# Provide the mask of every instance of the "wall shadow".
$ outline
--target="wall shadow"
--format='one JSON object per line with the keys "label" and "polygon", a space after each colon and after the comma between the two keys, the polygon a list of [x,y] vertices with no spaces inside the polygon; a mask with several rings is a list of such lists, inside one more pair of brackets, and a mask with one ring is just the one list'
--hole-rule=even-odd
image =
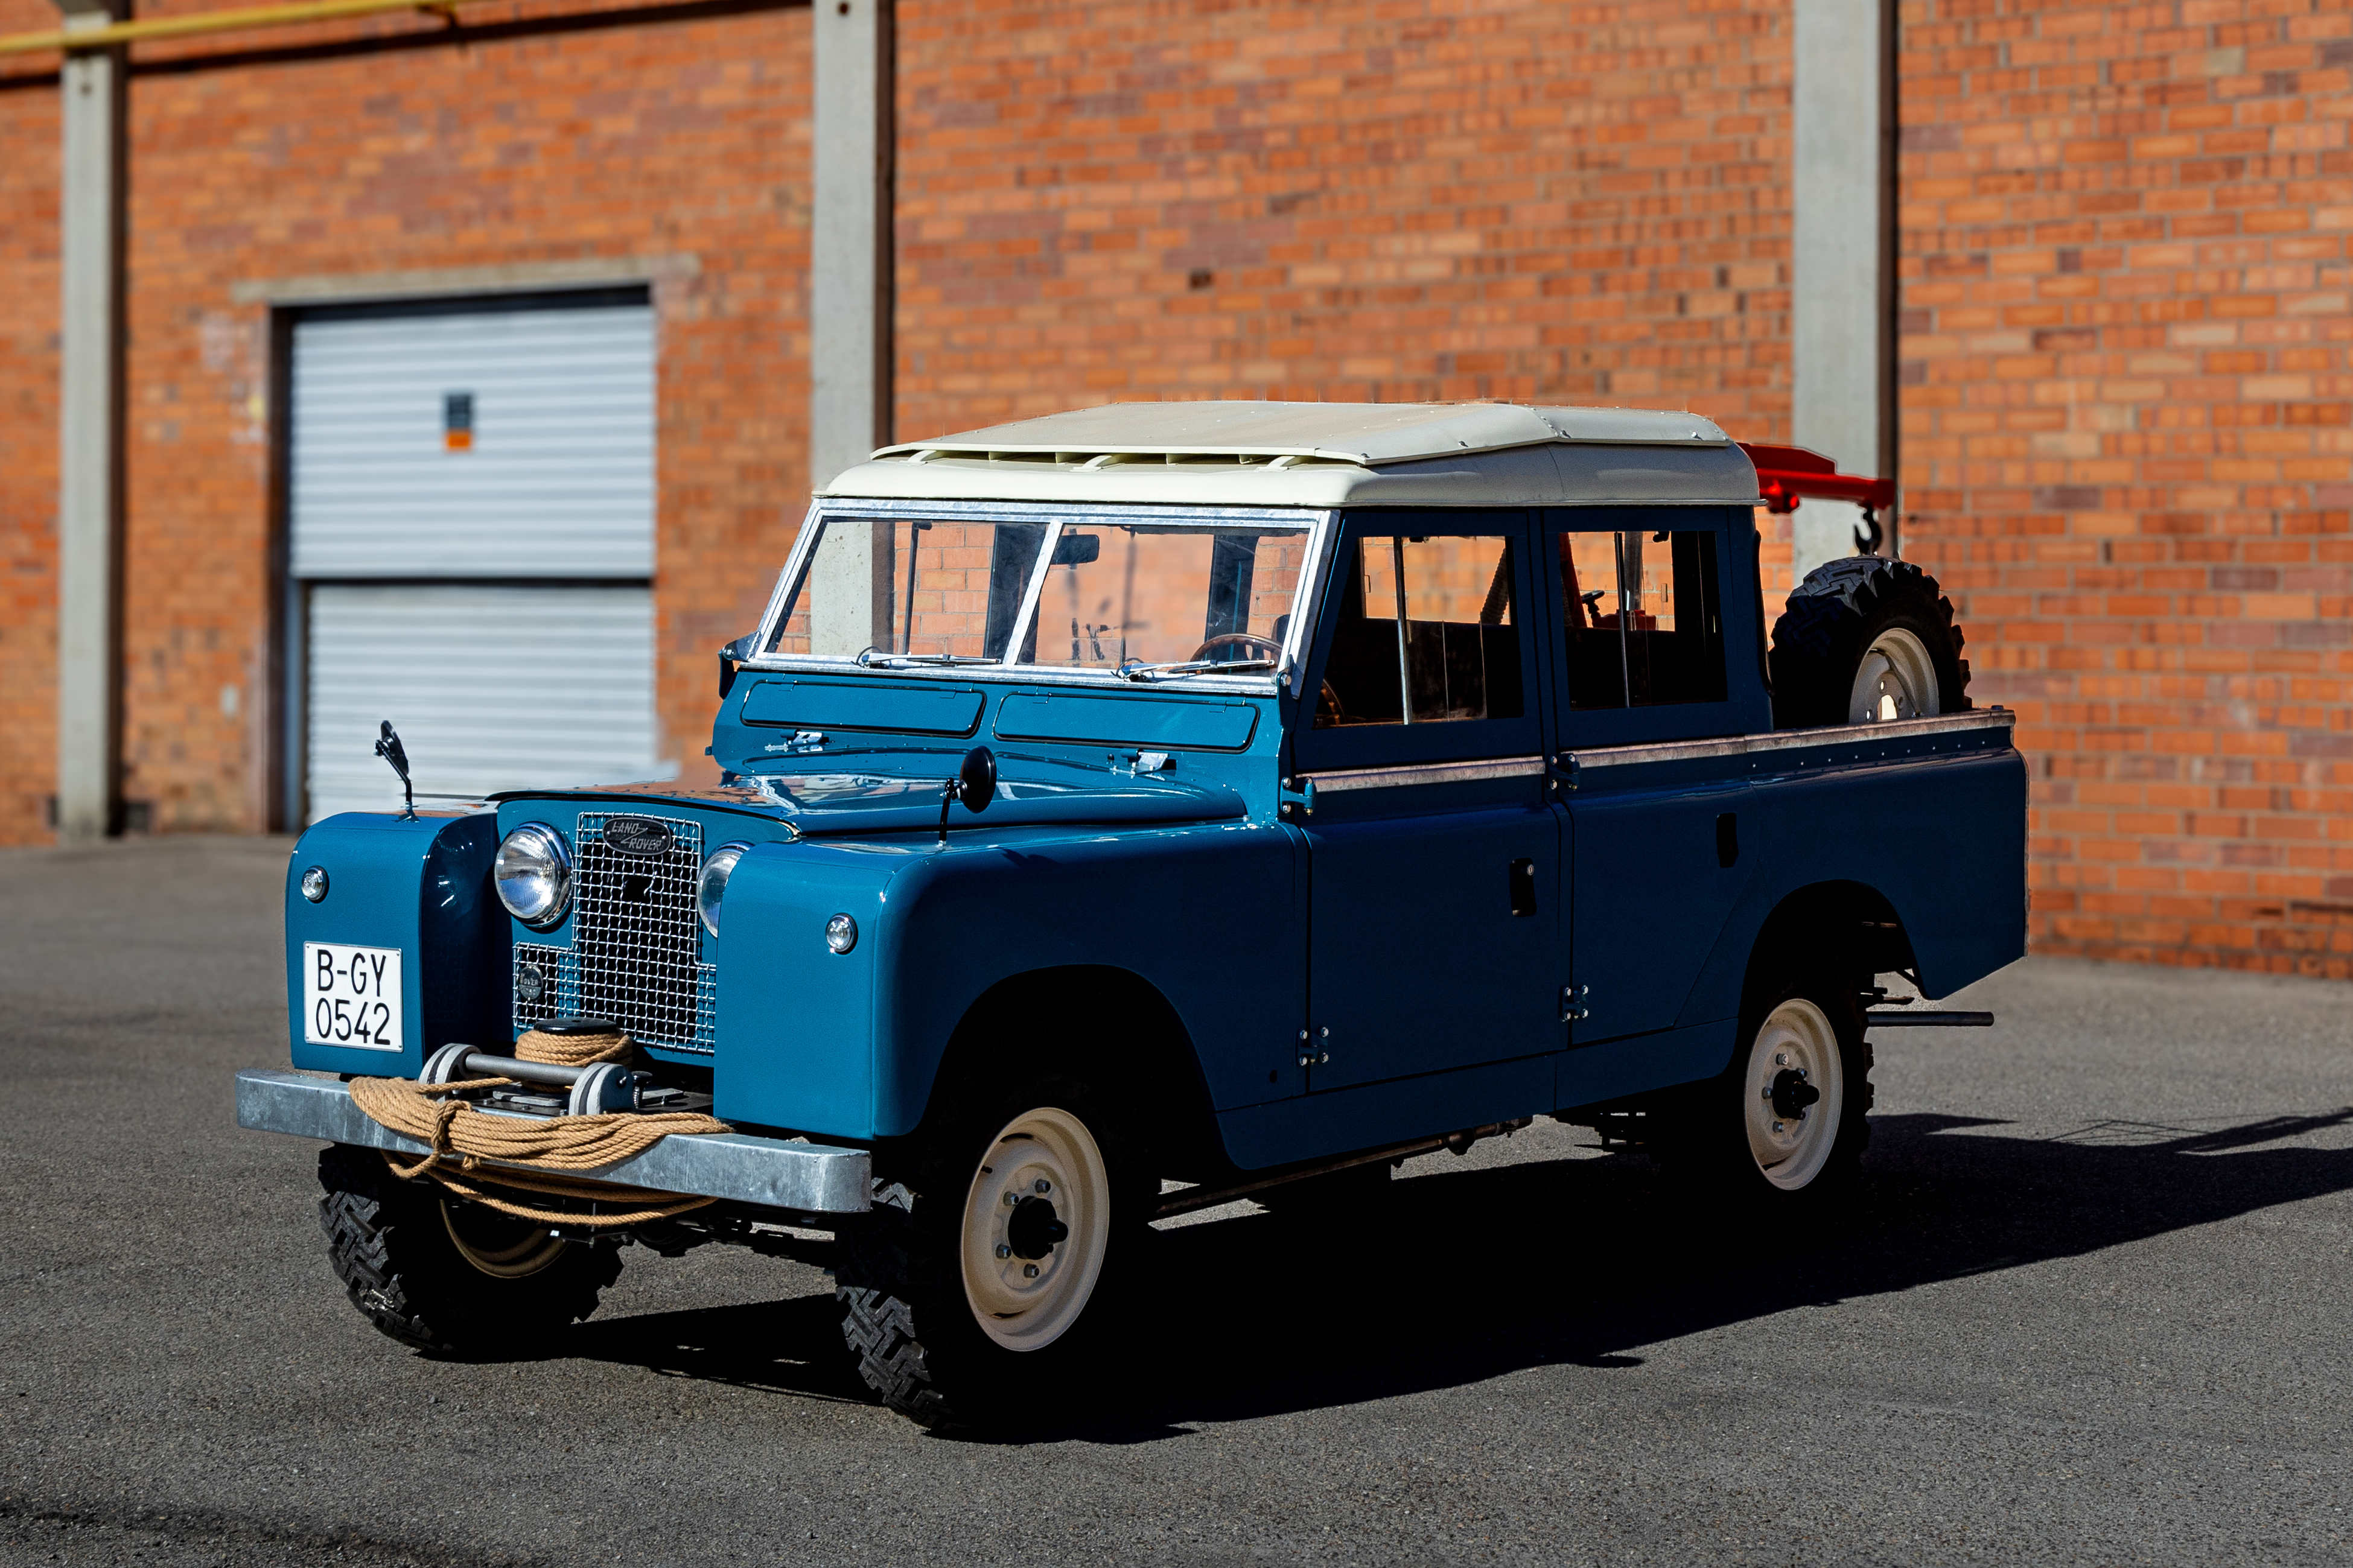
{"label": "wall shadow", "polygon": [[[1641,1346],[1787,1311],[2084,1254],[2353,1187],[2353,1150],[2268,1146],[2353,1122],[2349,1109],[2200,1131],[2105,1122],[2053,1140],[2002,1136],[1996,1122],[1928,1114],[1877,1118],[1862,1193],[1822,1225],[1768,1235],[1760,1226],[1714,1224],[1670,1197],[1641,1156],[1554,1161],[1417,1176],[1359,1222],[1338,1226],[1271,1213],[1160,1233],[1120,1359],[1091,1407],[999,1440],[1133,1442],[1182,1435],[1186,1422],[1237,1420],[1454,1387],[1536,1365],[1640,1366]],[[829,1296],[583,1324],[546,1351],[818,1398],[866,1399],[839,1344]]]}

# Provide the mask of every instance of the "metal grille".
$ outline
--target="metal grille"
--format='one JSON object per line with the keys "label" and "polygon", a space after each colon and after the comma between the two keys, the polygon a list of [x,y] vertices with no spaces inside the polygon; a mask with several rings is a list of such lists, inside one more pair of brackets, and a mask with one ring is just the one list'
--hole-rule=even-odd
{"label": "metal grille", "polygon": [[572,1015],[576,1011],[577,974],[571,950],[549,945],[517,943],[514,948],[513,1024],[517,1034],[550,1018]]}
{"label": "metal grille", "polygon": [[[569,951],[544,944],[517,944],[514,1010],[518,1028],[559,1014],[610,1018],[642,1043],[673,1049],[710,1052],[715,1037],[715,968],[700,962],[700,923],[693,897],[702,858],[701,825],[689,820],[627,813],[582,813],[577,819],[573,942]],[[627,852],[605,840],[606,823],[617,815],[659,822],[674,836],[668,849],[652,856]],[[527,995],[536,979],[537,996]]]}

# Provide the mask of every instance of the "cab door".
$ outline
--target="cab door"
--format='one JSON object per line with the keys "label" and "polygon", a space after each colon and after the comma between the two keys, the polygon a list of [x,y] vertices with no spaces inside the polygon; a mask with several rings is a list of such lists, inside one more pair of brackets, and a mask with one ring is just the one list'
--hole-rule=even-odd
{"label": "cab door", "polygon": [[1757,722],[1757,706],[1727,669],[1728,627],[1754,634],[1745,605],[1726,606],[1724,585],[1736,580],[1732,515],[1720,509],[1620,508],[1548,512],[1543,531],[1554,657],[1556,731],[1576,766],[1563,799],[1575,866],[1567,942],[1575,1046],[1666,1030],[1685,1019],[1699,973],[1761,857],[1762,824],[1732,760],[1656,751],[1660,742],[1747,733]]}
{"label": "cab door", "polygon": [[1310,850],[1310,1012],[1303,1043],[1311,1093],[1556,1051],[1564,1041],[1556,1005],[1561,921],[1559,826],[1546,801],[1539,720],[1543,695],[1528,607],[1535,600],[1527,513],[1376,513],[1345,519],[1303,688],[1315,710],[1293,737],[1294,770],[1314,784],[1312,812],[1297,819]]}

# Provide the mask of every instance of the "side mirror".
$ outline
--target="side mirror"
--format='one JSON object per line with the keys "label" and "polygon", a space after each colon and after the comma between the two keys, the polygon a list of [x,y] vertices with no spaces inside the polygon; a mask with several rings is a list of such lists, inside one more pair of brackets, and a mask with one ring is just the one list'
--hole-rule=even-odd
{"label": "side mirror", "polygon": [[718,653],[719,670],[718,693],[723,701],[730,693],[737,675],[736,662],[752,657],[758,635],[756,631],[745,635],[722,647]]}
{"label": "side mirror", "polygon": [[957,775],[944,784],[938,835],[941,846],[946,843],[949,812],[953,804],[961,798],[967,809],[976,814],[986,809],[993,799],[997,789],[997,764],[993,752],[984,745],[967,751],[960,764]]}
{"label": "side mirror", "polygon": [[993,801],[997,784],[997,763],[993,753],[986,745],[971,749],[963,758],[958,773],[958,796],[968,809],[976,814],[985,810]]}

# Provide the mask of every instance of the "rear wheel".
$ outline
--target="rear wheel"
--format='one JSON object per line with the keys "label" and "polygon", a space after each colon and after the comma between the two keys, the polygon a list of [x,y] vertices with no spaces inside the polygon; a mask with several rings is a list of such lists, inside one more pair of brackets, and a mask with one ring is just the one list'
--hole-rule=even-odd
{"label": "rear wheel", "polygon": [[846,1339],[867,1384],[893,1409],[930,1427],[1002,1426],[1045,1415],[1068,1401],[1113,1309],[1117,1278],[1134,1267],[1144,1214],[1132,1152],[1089,1090],[1070,1079],[1041,1079],[975,1114],[953,1117],[917,1160],[913,1207],[880,1206],[857,1226],[844,1227],[837,1283]]}
{"label": "rear wheel", "polygon": [[1852,1185],[1869,1139],[1868,1114],[1873,1103],[1872,1055],[1853,990],[1827,976],[1808,975],[1767,988],[1748,1012],[1731,1070],[1699,1091],[1660,1152],[1688,1184],[1746,1205],[1788,1208],[1823,1202]]}
{"label": "rear wheel", "polygon": [[1777,724],[1784,728],[1869,723],[1966,710],[1969,665],[1959,657],[1966,639],[1936,581],[1909,563],[1862,556],[1831,562],[1810,574],[1789,597],[1785,612],[1775,625],[1770,659]]}
{"label": "rear wheel", "polygon": [[351,1300],[382,1333],[416,1348],[440,1355],[472,1353],[528,1342],[590,1315],[622,1266],[613,1245],[569,1241],[539,1224],[518,1220],[476,1205],[448,1202],[436,1189],[397,1180],[376,1152],[337,1144],[322,1151],[320,1221],[328,1239],[331,1261]]}

